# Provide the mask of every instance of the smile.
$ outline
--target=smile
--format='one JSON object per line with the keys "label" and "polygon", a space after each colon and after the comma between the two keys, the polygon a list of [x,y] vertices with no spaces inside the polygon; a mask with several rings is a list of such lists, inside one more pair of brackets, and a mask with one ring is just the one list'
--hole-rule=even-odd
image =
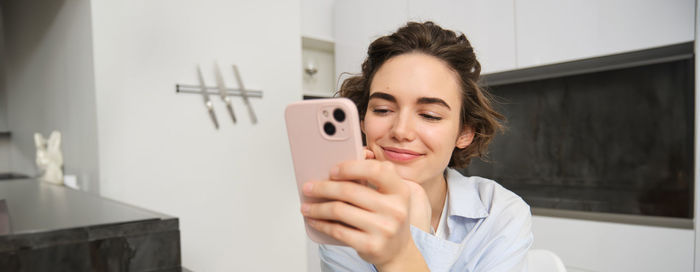
{"label": "smile", "polygon": [[382,147],[382,148],[387,159],[394,161],[404,162],[413,160],[423,155],[423,154],[418,153],[413,151],[403,149],[387,147]]}

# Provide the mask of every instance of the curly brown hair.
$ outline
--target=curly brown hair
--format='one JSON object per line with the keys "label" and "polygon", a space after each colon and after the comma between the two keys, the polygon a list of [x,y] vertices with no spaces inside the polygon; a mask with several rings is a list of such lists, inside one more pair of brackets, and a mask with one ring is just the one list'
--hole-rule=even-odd
{"label": "curly brown hair", "polygon": [[417,52],[436,57],[448,64],[450,68],[456,72],[460,79],[462,94],[460,121],[463,128],[471,128],[475,134],[472,143],[464,149],[454,148],[448,167],[463,168],[467,166],[472,158],[478,157],[482,158],[486,156],[488,146],[495,134],[503,130],[501,122],[505,119],[503,115],[493,109],[491,95],[478,85],[481,69],[473,48],[464,34],[457,35],[454,31],[444,29],[430,21],[423,23],[409,22],[390,35],[381,37],[370,44],[367,56],[362,65],[362,74],[345,79],[338,93],[341,97],[346,97],[355,102],[361,119],[364,119],[368,104],[371,83],[375,74],[382,65],[391,58],[403,54]]}

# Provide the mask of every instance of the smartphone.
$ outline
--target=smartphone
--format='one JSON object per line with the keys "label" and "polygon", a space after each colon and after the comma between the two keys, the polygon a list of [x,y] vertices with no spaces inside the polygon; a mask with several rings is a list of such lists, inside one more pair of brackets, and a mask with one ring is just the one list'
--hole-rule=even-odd
{"label": "smartphone", "polygon": [[[364,159],[360,126],[357,108],[353,102],[346,98],[323,99],[307,100],[290,104],[285,108],[285,118],[300,201],[316,203],[326,201],[323,199],[311,198],[304,196],[301,190],[304,184],[309,181],[328,180],[331,168],[343,161]],[[346,245],[341,242],[310,227],[305,220],[306,232],[310,239],[319,244]]]}

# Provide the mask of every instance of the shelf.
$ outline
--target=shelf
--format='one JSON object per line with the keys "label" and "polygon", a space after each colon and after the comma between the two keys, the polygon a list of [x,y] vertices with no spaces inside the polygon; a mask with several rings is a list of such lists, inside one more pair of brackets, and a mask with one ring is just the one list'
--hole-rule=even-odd
{"label": "shelf", "polygon": [[[302,89],[303,98],[308,99],[329,98],[334,96],[335,75],[334,50],[334,44],[332,40],[317,37],[301,36],[302,46],[302,76],[303,80]],[[309,72],[311,68],[316,72]]]}
{"label": "shelf", "polygon": [[302,43],[302,48],[323,51],[333,53],[334,51],[334,45],[333,41],[332,41],[325,39],[314,37],[303,36],[301,37]]}

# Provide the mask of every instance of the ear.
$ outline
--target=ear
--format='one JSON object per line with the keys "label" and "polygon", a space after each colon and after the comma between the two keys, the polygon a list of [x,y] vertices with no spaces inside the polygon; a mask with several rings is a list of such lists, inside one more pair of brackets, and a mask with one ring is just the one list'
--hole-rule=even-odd
{"label": "ear", "polygon": [[35,133],[34,136],[35,145],[37,149],[44,149],[45,147],[45,143],[46,143],[44,138],[43,137],[40,133]]}
{"label": "ear", "polygon": [[460,149],[464,149],[472,143],[474,136],[474,132],[472,128],[466,125],[458,137],[455,146]]}
{"label": "ear", "polygon": [[53,131],[50,135],[48,141],[48,145],[50,149],[56,149],[60,146],[61,140],[61,133],[57,131]]}

